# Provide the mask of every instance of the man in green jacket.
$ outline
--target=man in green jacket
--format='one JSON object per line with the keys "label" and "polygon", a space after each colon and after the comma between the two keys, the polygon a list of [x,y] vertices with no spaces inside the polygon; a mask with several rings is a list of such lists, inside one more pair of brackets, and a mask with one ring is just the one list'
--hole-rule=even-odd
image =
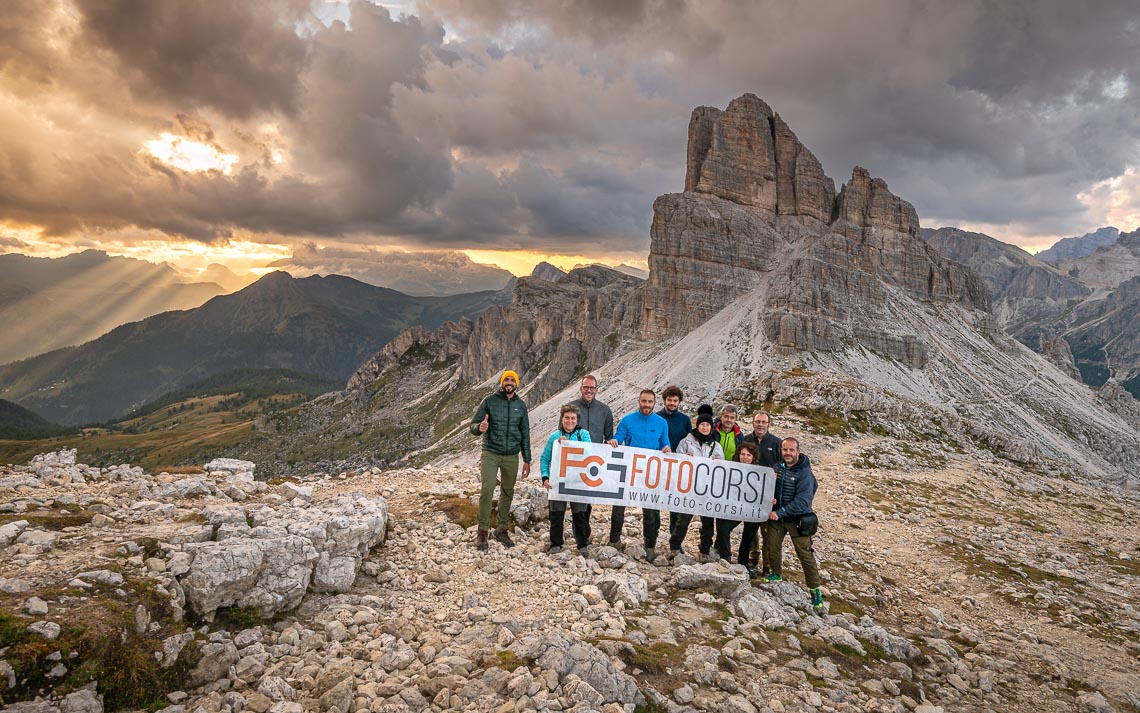
{"label": "man in green jacket", "polygon": [[500,378],[500,390],[484,399],[476,411],[470,423],[470,433],[483,438],[483,448],[480,462],[481,490],[478,517],[478,532],[477,549],[487,550],[493,494],[501,473],[501,489],[498,507],[498,526],[492,536],[507,548],[514,547],[507,529],[521,451],[523,463],[521,478],[528,478],[531,465],[531,454],[528,411],[526,405],[518,395],[519,377],[514,371],[506,370]]}

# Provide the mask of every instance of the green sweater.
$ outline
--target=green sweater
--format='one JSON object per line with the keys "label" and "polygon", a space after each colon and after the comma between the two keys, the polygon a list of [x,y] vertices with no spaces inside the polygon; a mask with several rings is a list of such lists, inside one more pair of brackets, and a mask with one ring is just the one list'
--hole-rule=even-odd
{"label": "green sweater", "polygon": [[[520,397],[507,398],[504,391],[500,390],[484,399],[473,416],[470,425],[470,434],[483,436],[483,449],[497,455],[513,455],[521,452],[523,461],[527,463],[531,463],[531,452],[528,408]],[[489,430],[480,435],[479,425],[489,415]]]}

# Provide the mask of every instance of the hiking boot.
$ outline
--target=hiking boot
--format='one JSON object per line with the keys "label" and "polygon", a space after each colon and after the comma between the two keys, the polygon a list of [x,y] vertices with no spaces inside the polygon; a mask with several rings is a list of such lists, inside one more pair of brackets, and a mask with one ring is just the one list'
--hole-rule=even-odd
{"label": "hiking boot", "polygon": [[655,547],[646,547],[646,561],[650,563],[654,563],[656,556]]}
{"label": "hiking boot", "polygon": [[622,545],[620,538],[616,540],[612,539],[608,541],[608,545],[614,548],[620,552],[624,551]]}
{"label": "hiking boot", "polygon": [[502,544],[505,548],[512,548],[516,545],[511,539],[506,529],[496,529],[493,534],[494,539]]}
{"label": "hiking boot", "polygon": [[744,566],[747,572],[749,579],[752,580],[758,579],[760,575],[756,570],[753,565],[745,564]]}
{"label": "hiking boot", "polygon": [[583,546],[578,548],[578,554],[584,558],[589,558],[589,550],[588,546]]}
{"label": "hiking boot", "polygon": [[822,613],[823,609],[823,599],[822,594],[819,588],[809,589],[811,597],[811,601],[813,609],[816,613]]}
{"label": "hiking boot", "polygon": [[488,532],[485,530],[479,530],[477,538],[477,550],[482,551],[486,551],[488,548]]}
{"label": "hiking boot", "polygon": [[[761,577],[766,578],[772,573],[770,567],[765,567],[761,570],[760,575]],[[755,568],[756,564],[752,564],[753,568]]]}
{"label": "hiking boot", "polygon": [[705,552],[700,554],[700,563],[715,563],[719,561],[719,556],[709,552]]}
{"label": "hiking boot", "polygon": [[778,582],[783,580],[781,574],[774,573],[770,573],[765,579],[765,581],[770,583],[773,582]]}
{"label": "hiking boot", "polygon": [[551,546],[549,551],[551,555],[557,554],[561,552],[563,548],[560,546]]}

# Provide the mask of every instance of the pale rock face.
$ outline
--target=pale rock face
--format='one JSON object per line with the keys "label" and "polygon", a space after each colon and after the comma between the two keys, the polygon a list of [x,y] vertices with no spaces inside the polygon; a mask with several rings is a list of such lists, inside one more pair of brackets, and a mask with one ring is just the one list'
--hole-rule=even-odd
{"label": "pale rock face", "polygon": [[60,702],[59,707],[60,713],[104,713],[103,697],[92,690],[84,689],[67,695]]}
{"label": "pale rock face", "polygon": [[184,546],[194,557],[190,570],[181,581],[189,605],[202,616],[209,616],[219,608],[231,606],[254,607],[264,616],[270,616],[280,610],[293,608],[299,604],[309,584],[313,567],[319,556],[309,541],[295,535],[261,539],[228,539],[224,541],[188,545]]}
{"label": "pale rock face", "polygon": [[526,527],[548,515],[548,501],[544,487],[521,481],[516,484],[516,486],[511,506],[510,514],[520,526]]}
{"label": "pale rock face", "polygon": [[615,702],[623,704],[644,704],[645,700],[632,677],[615,669],[609,657],[594,646],[574,639],[557,629],[540,635],[532,635],[519,639],[508,649],[520,658],[534,659],[541,668],[554,670],[562,682],[573,675],[585,682],[600,695],[603,702]]}
{"label": "pale rock face", "polygon": [[1075,362],[1072,351],[1067,341],[1062,336],[1056,336],[1043,345],[1043,356],[1069,376],[1075,380],[1080,380],[1080,374]]}
{"label": "pale rock face", "polygon": [[29,526],[29,522],[25,520],[18,520],[6,524],[0,527],[0,547],[6,547],[16,540]]}
{"label": "pale rock face", "polygon": [[188,675],[188,680],[191,685],[201,685],[213,682],[221,678],[225,678],[230,667],[238,662],[238,651],[232,642],[215,642],[202,645],[200,650],[201,658],[199,662]]}
{"label": "pale rock face", "polygon": [[63,468],[74,466],[76,462],[77,449],[62,449],[56,452],[45,453],[35,456],[30,463],[31,466],[43,466],[55,468]]}
{"label": "pale rock face", "polygon": [[356,493],[342,495],[313,507],[277,511],[262,509],[252,513],[256,527],[248,528],[243,515],[239,526],[222,524],[219,528],[220,541],[186,544],[183,549],[191,557],[180,580],[189,605],[201,616],[211,617],[218,608],[233,606],[255,607],[264,617],[296,607],[307,590],[326,592],[344,591],[352,586],[364,556],[386,536],[387,504],[382,498],[366,498]]}
{"label": "pale rock face", "polygon": [[609,603],[614,604],[620,601],[628,608],[636,608],[649,598],[648,582],[638,575],[615,572],[608,572],[599,579],[597,585]]}
{"label": "pale rock face", "polygon": [[784,121],[756,96],[744,94],[723,111],[701,106],[690,120],[685,193],[661,196],[655,203],[651,231],[650,274],[644,293],[640,335],[649,341],[685,334],[711,318],[743,294],[768,287],[769,311],[765,318],[765,336],[784,352],[836,351],[858,344],[878,354],[921,368],[927,359],[926,348],[897,325],[882,325],[875,308],[890,298],[886,290],[895,286],[923,301],[960,304],[985,311],[989,304],[983,285],[973,273],[939,256],[919,236],[919,221],[913,206],[890,192],[885,182],[858,167],[838,195],[818,160],[799,141]]}
{"label": "pale rock face", "polygon": [[211,473],[218,472],[231,474],[244,473],[253,474],[256,467],[255,463],[243,460],[228,458],[219,458],[206,463],[203,467],[206,471]]}
{"label": "pale rock face", "polygon": [[304,500],[312,500],[313,490],[312,486],[304,486],[286,482],[281,485],[282,494],[289,500],[297,498]]}
{"label": "pale rock face", "polygon": [[750,589],[751,585],[747,575],[742,567],[723,567],[719,564],[706,564],[702,565],[684,565],[676,568],[671,584],[678,589],[704,589],[732,599],[738,598]]}
{"label": "pale rock face", "polygon": [[807,216],[822,221],[830,221],[835,194],[834,182],[825,175],[819,161],[799,140],[783,120],[764,102],[754,95],[746,94],[731,102],[725,112],[709,107],[700,107],[693,112],[690,122],[685,190],[715,195],[735,203],[781,214]]}
{"label": "pale rock face", "polygon": [[718,196],[739,204],[754,206],[774,211],[777,207],[776,172],[776,152],[771,122],[774,115],[769,106],[754,95],[747,94],[732,101],[724,112],[709,126],[708,151],[700,165],[700,176],[695,190]]}
{"label": "pale rock face", "polygon": [[762,274],[777,267],[772,257],[789,242],[780,232],[773,216],[749,211],[722,199],[697,193],[661,195],[654,203],[654,219],[651,227],[650,276],[645,287],[641,328],[643,338],[654,339],[685,333],[705,322],[744,291],[753,289],[760,284]]}
{"label": "pale rock face", "polygon": [[735,601],[735,607],[738,614],[746,620],[758,623],[769,629],[776,629],[792,627],[799,623],[801,617],[794,609],[783,606],[764,590],[754,589]]}

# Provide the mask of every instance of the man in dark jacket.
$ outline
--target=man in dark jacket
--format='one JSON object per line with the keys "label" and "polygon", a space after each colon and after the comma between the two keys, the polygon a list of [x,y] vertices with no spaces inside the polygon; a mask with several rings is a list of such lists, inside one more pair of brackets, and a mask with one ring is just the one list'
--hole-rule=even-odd
{"label": "man in dark jacket", "polygon": [[[756,443],[760,456],[759,464],[776,470],[782,459],[780,438],[769,431],[771,420],[770,413],[762,410],[753,417],[754,432],[744,437],[741,441]],[[767,550],[762,543],[768,528],[767,522],[761,523],[745,522],[741,544],[741,551],[747,550],[747,559],[742,562],[740,557],[737,561],[747,567],[751,576],[756,576],[757,565],[763,565],[758,576],[767,576],[770,572],[770,563]]]}
{"label": "man in dark jacket", "polygon": [[800,519],[812,512],[812,502],[818,486],[807,456],[799,451],[798,439],[789,437],[782,440],[781,448],[783,461],[778,467],[774,506],[769,518],[769,529],[764,543],[769,552],[772,571],[766,581],[772,582],[782,580],[782,566],[780,554],[784,537],[790,535],[797,555],[800,561],[811,596],[813,608],[818,612],[823,610],[823,600],[820,590],[821,580],[813,549],[811,536],[801,536],[798,527]]}
{"label": "man in dark jacket", "polygon": [[483,435],[483,448],[480,462],[481,492],[478,515],[478,533],[477,548],[485,551],[488,547],[488,535],[493,494],[501,473],[501,490],[498,505],[498,525],[493,537],[507,548],[514,546],[507,529],[521,451],[523,462],[521,478],[526,479],[529,475],[531,464],[531,451],[528,407],[516,393],[520,379],[514,371],[506,370],[500,378],[500,390],[484,399],[476,411],[470,423],[471,435]]}
{"label": "man in dark jacket", "polygon": [[598,390],[598,381],[594,375],[586,375],[582,380],[580,386],[580,398],[569,403],[578,407],[580,412],[579,427],[584,429],[590,433],[592,442],[597,443],[607,442],[613,438],[614,432],[614,424],[612,411],[609,406],[596,398]]}
{"label": "man in dark jacket", "polygon": [[781,445],[782,439],[769,431],[771,420],[770,414],[766,411],[760,411],[754,416],[752,421],[754,429],[752,434],[744,436],[743,440],[756,443],[760,451],[760,465],[775,469],[782,460]]}
{"label": "man in dark jacket", "polygon": [[[683,391],[677,385],[669,385],[662,392],[663,408],[655,413],[666,420],[668,427],[668,439],[670,448],[675,452],[681,440],[685,438],[693,429],[692,420],[679,407],[683,399]],[[678,514],[670,511],[669,524],[669,532],[671,536],[674,531],[678,521]]]}

